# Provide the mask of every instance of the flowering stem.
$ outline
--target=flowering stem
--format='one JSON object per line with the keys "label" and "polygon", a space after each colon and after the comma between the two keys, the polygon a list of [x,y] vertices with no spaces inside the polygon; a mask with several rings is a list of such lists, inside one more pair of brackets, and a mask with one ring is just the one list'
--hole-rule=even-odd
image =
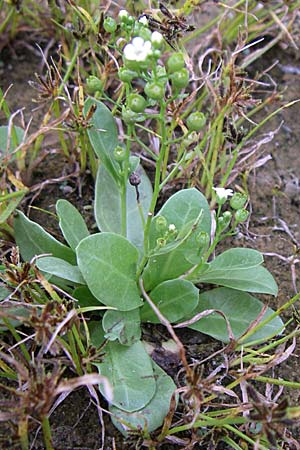
{"label": "flowering stem", "polygon": [[127,186],[128,180],[129,162],[130,154],[131,138],[133,134],[133,126],[129,124],[128,127],[127,134],[126,149],[126,153],[123,170],[123,177],[121,189],[121,233],[125,238],[127,235]]}
{"label": "flowering stem", "polygon": [[161,187],[160,183],[161,177],[161,170],[165,156],[167,139],[165,121],[166,106],[162,101],[161,106],[159,120],[161,124],[161,144],[158,158],[156,162],[156,167],[154,184],[153,193],[150,206],[146,223],[144,229],[144,255],[141,262],[137,272],[137,279],[138,279],[148,259],[149,243],[149,235],[150,227],[154,213],[158,197]]}

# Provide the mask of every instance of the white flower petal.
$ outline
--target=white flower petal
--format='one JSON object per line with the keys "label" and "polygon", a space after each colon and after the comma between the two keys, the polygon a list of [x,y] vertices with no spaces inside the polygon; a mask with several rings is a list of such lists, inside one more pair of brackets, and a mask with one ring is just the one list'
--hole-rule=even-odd
{"label": "white flower petal", "polygon": [[135,50],[139,50],[143,48],[144,44],[144,39],[138,36],[132,39],[132,45],[137,49]]}
{"label": "white flower petal", "polygon": [[152,33],[151,40],[154,43],[160,44],[162,43],[164,38],[163,39],[163,35],[160,32],[156,31],[155,31]]}
{"label": "white flower petal", "polygon": [[136,50],[133,44],[130,43],[126,45],[123,51],[124,55],[127,60],[135,60],[136,58]]}
{"label": "white flower petal", "polygon": [[148,20],[146,16],[145,15],[139,18],[139,22],[146,26],[148,25]]}
{"label": "white flower petal", "polygon": [[221,200],[227,200],[228,197],[233,195],[233,193],[234,193],[232,189],[227,189],[219,187],[220,188],[216,187],[218,188],[212,188],[215,190],[217,197]]}

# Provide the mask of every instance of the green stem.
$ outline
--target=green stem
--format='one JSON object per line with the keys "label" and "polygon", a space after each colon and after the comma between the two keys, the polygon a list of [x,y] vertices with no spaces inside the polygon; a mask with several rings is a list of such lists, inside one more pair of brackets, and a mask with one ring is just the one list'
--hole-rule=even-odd
{"label": "green stem", "polygon": [[21,418],[18,423],[18,433],[20,441],[21,449],[24,450],[29,450],[29,446],[28,429],[28,417],[26,416],[22,418]]}
{"label": "green stem", "polygon": [[[64,132],[60,129],[58,130],[58,134],[60,142],[64,154],[68,159],[70,156],[67,144],[66,144]],[[60,100],[56,99],[53,104],[53,111],[56,118],[59,118],[60,116],[60,108],[59,101]]]}
{"label": "green stem", "polygon": [[216,132],[213,140],[212,141],[212,152],[210,164],[210,173],[205,193],[207,197],[211,195],[212,190],[214,182],[215,175],[218,157],[219,154],[222,147],[222,143],[224,139],[223,133],[224,119],[226,108],[220,114],[216,126]]}
{"label": "green stem", "polygon": [[230,431],[237,435],[240,438],[245,441],[252,445],[252,446],[261,450],[270,450],[266,447],[258,443],[258,447],[257,444],[253,439],[249,438],[246,434],[242,433],[239,429],[236,428],[231,425],[224,425],[224,429],[225,428]]}
{"label": "green stem", "polygon": [[227,444],[231,446],[230,448],[234,449],[235,450],[243,450],[243,448],[241,447],[233,441],[230,437],[226,436],[224,437],[222,437],[222,441]]}
{"label": "green stem", "polygon": [[[173,131],[176,126],[176,122],[173,118],[172,120],[168,130],[168,135],[167,137],[167,132],[165,124],[165,118],[161,123],[161,133],[162,143],[163,141],[165,146],[164,150],[164,154],[161,171],[161,179],[164,180],[166,176],[168,163],[170,149],[170,145],[169,142],[171,138]],[[162,117],[161,114],[160,117]]]}
{"label": "green stem", "polygon": [[30,362],[31,358],[29,353],[24,343],[20,343],[22,339],[20,337],[16,330],[11,324],[9,320],[7,318],[3,317],[2,320],[5,325],[14,338],[19,344],[23,354],[27,362]]}
{"label": "green stem", "polygon": [[200,415],[204,417],[201,420],[197,420],[191,424],[188,424],[172,428],[169,432],[169,435],[171,435],[191,429],[206,427],[225,427],[236,424],[239,425],[247,423],[247,418],[243,417],[238,417],[216,418],[211,418],[207,416]]}
{"label": "green stem", "polygon": [[63,80],[58,89],[58,95],[60,95],[62,93],[65,86],[65,85],[70,77],[75,66],[77,61],[77,59],[81,50],[81,44],[78,40],[74,51],[73,56],[69,64],[66,72],[64,78],[63,76]]}
{"label": "green stem", "polygon": [[264,383],[267,383],[275,385],[282,386],[289,388],[296,389],[300,389],[300,382],[297,382],[289,381],[281,379],[276,379],[269,377],[261,376],[259,376],[255,378],[256,381],[260,381]]}
{"label": "green stem", "polygon": [[5,30],[6,27],[13,17],[15,12],[15,6],[12,6],[6,17],[0,25],[0,34],[2,34]]}
{"label": "green stem", "polygon": [[79,356],[77,351],[76,344],[72,330],[68,332],[68,338],[71,352],[74,364],[78,375],[83,375],[83,373],[80,362]]}
{"label": "green stem", "polygon": [[133,134],[133,126],[129,123],[127,132],[126,149],[124,164],[123,169],[123,176],[121,190],[121,233],[125,238],[127,235],[127,187],[129,171],[129,163],[131,143],[131,139]]}
{"label": "green stem", "polygon": [[45,450],[54,450],[54,448],[52,442],[51,430],[49,420],[50,419],[46,416],[44,416],[42,420],[42,427],[44,442],[45,446]]}
{"label": "green stem", "polygon": [[145,227],[144,234],[144,255],[147,256],[149,247],[149,234],[151,222],[153,217],[160,189],[161,171],[163,162],[165,157],[166,149],[166,143],[167,137],[166,133],[165,118],[166,106],[161,102],[161,107],[159,120],[161,125],[161,142],[159,156],[156,163],[156,167],[154,185],[153,194]]}

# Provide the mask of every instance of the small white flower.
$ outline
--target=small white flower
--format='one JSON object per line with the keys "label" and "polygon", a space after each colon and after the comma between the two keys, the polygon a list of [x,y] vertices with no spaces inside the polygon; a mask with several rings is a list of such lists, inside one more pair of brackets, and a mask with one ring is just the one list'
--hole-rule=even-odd
{"label": "small white flower", "polygon": [[151,42],[154,44],[160,45],[163,41],[164,40],[163,36],[160,32],[156,31],[155,30],[152,34],[151,38]]}
{"label": "small white flower", "polygon": [[223,204],[227,199],[229,197],[233,195],[233,190],[231,189],[227,189],[219,187],[220,188],[216,187],[218,188],[213,188],[216,193],[217,201],[218,203]]}
{"label": "small white flower", "polygon": [[133,38],[132,42],[126,45],[123,52],[124,52],[124,56],[126,60],[130,61],[145,62],[148,57],[148,56],[152,54],[152,46],[150,41],[145,42],[143,38],[139,37],[134,37],[136,38]]}
{"label": "small white flower", "polygon": [[139,18],[139,22],[143,24],[145,26],[149,25],[148,24],[148,20],[146,16],[144,16],[146,15],[142,16]]}
{"label": "small white flower", "polygon": [[175,232],[176,231],[176,227],[175,224],[170,224],[168,228],[169,232]]}
{"label": "small white flower", "polygon": [[122,20],[128,18],[129,14],[127,10],[123,9],[121,11],[120,9],[118,16],[120,20]]}

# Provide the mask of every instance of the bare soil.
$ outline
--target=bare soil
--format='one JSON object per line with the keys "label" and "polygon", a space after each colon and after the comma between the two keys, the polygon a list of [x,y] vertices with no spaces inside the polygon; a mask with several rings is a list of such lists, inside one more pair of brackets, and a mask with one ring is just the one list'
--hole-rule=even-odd
{"label": "bare soil", "polygon": [[[248,229],[244,228],[233,240],[234,245],[252,247],[264,253],[267,267],[274,275],[280,288],[278,298],[271,302],[271,307],[277,307],[283,304],[300,289],[298,254],[300,247],[300,160],[299,156],[300,142],[300,102],[292,107],[284,110],[268,124],[267,130],[276,130],[280,127],[273,140],[267,145],[266,152],[272,156],[271,160],[251,174],[248,179],[252,211]],[[44,143],[48,155],[32,175],[32,185],[36,186],[41,182],[40,189],[35,189],[29,198],[32,205],[54,213],[54,206],[57,198],[65,198],[76,204],[85,215],[89,212],[93,198],[92,179],[88,177],[70,176],[74,171],[73,165],[56,154],[58,143],[49,139]],[[69,396],[52,414],[51,421],[55,450],[89,450],[101,448],[101,429],[96,409],[93,405],[86,390],[80,389]],[[11,53],[0,55],[1,64],[0,85],[4,90],[13,84],[7,97],[12,112],[26,106],[24,114],[26,122],[32,116],[32,98],[36,96],[27,81],[34,79],[34,73],[39,69],[40,59],[27,50],[23,55],[13,57]],[[298,98],[300,91],[300,63],[293,52],[289,53],[277,48],[268,55],[267,65],[271,65],[273,61],[279,60],[280,64],[272,70],[272,76],[284,93],[285,102]],[[156,331],[151,330],[151,340],[155,346],[155,360],[173,375],[178,371],[178,361],[161,347],[161,342],[170,338],[162,327],[157,327]],[[189,355],[198,359],[219,344],[198,333],[189,331],[180,334]],[[299,362],[300,350],[299,345],[293,355],[276,370],[276,375],[288,380],[299,381]],[[105,417],[106,433],[105,450],[134,448],[133,443],[125,441]],[[54,222],[49,221],[50,216],[36,210],[30,209],[30,217],[55,232]],[[300,400],[300,391],[285,390],[291,404],[298,405]],[[40,450],[44,448],[38,434],[32,449]],[[300,429],[296,427],[293,430],[293,437],[300,440]],[[177,449],[181,446],[164,445],[163,450]],[[10,444],[8,435],[6,448],[18,449]],[[290,318],[291,314],[290,310],[283,315],[285,320]],[[149,337],[149,331],[145,327],[144,334]],[[35,113],[35,123],[39,124],[39,119]],[[45,182],[58,178],[62,181]]]}

